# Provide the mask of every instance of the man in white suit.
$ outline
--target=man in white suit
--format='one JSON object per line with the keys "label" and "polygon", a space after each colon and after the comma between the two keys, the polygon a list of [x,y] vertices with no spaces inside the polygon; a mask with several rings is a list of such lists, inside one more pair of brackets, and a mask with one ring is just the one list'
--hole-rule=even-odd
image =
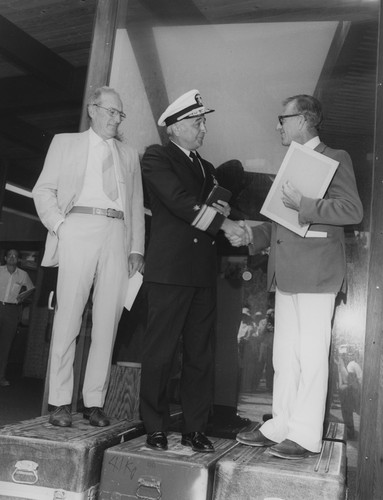
{"label": "man in white suit", "polygon": [[137,152],[116,139],[118,126],[125,117],[121,100],[117,92],[108,87],[102,87],[94,92],[88,101],[88,112],[90,119],[90,128],[83,133],[60,134],[53,137],[42,172],[33,190],[33,197],[39,217],[49,231],[42,266],[59,266],[57,289],[57,306],[53,327],[49,383],[49,403],[53,408],[50,414],[50,424],[67,428],[72,423],[71,408],[73,388],[73,364],[77,337],[80,329],[83,311],[93,285],[92,338],[83,386],[84,418],[89,419],[91,425],[103,427],[109,425],[109,419],[102,410],[108,384],[111,359],[115,337],[123,306],[127,280],[143,268],[144,238],[144,214],[141,175]]}

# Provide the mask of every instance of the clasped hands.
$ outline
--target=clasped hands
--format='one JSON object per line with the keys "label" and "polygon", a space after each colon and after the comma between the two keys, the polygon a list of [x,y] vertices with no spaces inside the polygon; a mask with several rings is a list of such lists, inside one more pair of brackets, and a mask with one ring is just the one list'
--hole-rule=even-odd
{"label": "clasped hands", "polygon": [[[243,221],[233,221],[226,218],[221,227],[225,234],[225,236],[234,247],[246,246],[252,243],[252,232],[249,226]],[[282,187],[282,201],[286,207],[299,212],[302,195],[289,181],[286,181]],[[218,211],[227,217],[228,215],[226,203],[219,201],[222,206]]]}
{"label": "clasped hands", "polygon": [[244,221],[240,221],[236,222],[227,218],[230,214],[230,205],[226,202],[218,199],[217,203],[213,203],[213,207],[220,213],[226,217],[221,227],[226,237],[232,245],[237,247],[242,246],[247,246],[251,241],[251,232],[249,228],[245,225]]}
{"label": "clasped hands", "polygon": [[232,246],[236,247],[245,246],[249,245],[252,241],[252,236],[251,229],[246,225],[244,221],[234,221],[229,219],[225,219],[221,227],[224,232],[226,238],[228,239]]}

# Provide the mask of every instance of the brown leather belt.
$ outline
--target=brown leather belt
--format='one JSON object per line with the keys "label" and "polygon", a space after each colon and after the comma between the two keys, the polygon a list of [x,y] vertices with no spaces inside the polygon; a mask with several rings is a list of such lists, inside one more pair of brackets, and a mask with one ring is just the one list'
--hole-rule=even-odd
{"label": "brown leather belt", "polygon": [[122,211],[120,211],[110,208],[106,209],[94,207],[76,206],[74,206],[70,211],[69,213],[77,213],[95,215],[99,215],[109,217],[111,218],[124,219],[124,215]]}
{"label": "brown leather belt", "polygon": [[16,303],[10,303],[1,301],[0,304],[4,306],[17,306],[20,304]]}

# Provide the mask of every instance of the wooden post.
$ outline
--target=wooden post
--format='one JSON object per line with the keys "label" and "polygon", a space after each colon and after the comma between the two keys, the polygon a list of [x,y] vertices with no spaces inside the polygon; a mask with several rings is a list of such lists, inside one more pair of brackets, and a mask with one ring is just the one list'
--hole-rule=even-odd
{"label": "wooden post", "polygon": [[113,53],[119,0],[98,0],[94,23],[92,42],[90,53],[86,83],[84,94],[82,111],[80,125],[80,131],[87,129],[88,125],[87,102],[88,96],[97,88],[108,84],[109,80]]}
{"label": "wooden post", "polygon": [[383,341],[382,329],[383,321],[383,227],[382,223],[383,205],[383,143],[382,139],[383,131],[383,38],[381,32],[383,18],[382,13],[383,1],[381,0],[379,24],[380,22],[377,68],[376,101],[375,138],[370,232],[371,238],[367,303],[367,311],[364,364],[361,407],[361,419],[358,458],[357,483],[357,499],[362,500],[383,498]]}

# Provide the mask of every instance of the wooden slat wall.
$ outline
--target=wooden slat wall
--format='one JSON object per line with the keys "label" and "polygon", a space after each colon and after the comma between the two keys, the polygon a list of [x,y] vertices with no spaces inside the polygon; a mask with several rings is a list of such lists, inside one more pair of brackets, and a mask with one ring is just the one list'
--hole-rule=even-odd
{"label": "wooden slat wall", "polygon": [[[383,227],[382,223],[383,205],[383,140],[383,38],[381,33],[383,0],[380,0],[380,21],[377,76],[376,89],[376,112],[373,184],[371,206],[371,223],[370,227],[371,237],[366,329],[364,366],[361,408],[361,419],[358,458],[357,485],[357,499],[362,500],[377,500],[383,498],[383,340],[382,332],[383,320]],[[370,206],[364,209],[369,210]]]}

